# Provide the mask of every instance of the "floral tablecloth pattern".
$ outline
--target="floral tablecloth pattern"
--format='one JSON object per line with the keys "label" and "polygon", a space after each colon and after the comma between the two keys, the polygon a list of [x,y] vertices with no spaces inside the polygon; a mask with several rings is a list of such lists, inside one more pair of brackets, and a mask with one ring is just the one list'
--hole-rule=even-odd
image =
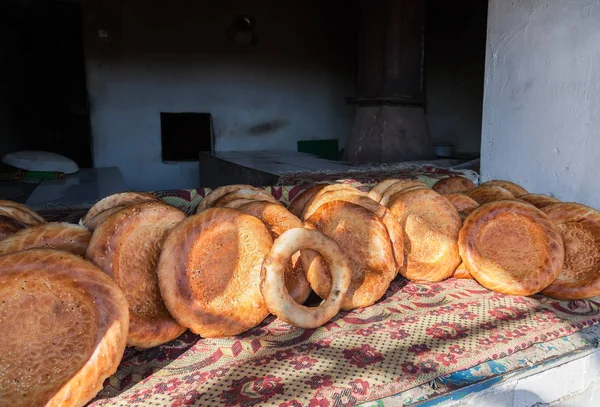
{"label": "floral tablecloth pattern", "polygon": [[267,318],[261,325],[240,336],[217,339],[203,339],[188,332],[172,343],[145,352],[128,349],[117,373],[109,379],[93,406],[173,406],[196,405],[253,406],[272,405],[286,407],[346,406],[387,397],[426,383],[434,379],[521,351],[534,345],[566,336],[598,323],[600,318],[599,303],[593,300],[560,302],[541,296],[528,297],[508,296],[488,291],[473,281],[451,279],[437,284],[409,283],[401,278],[391,284],[384,298],[374,306],[349,312],[343,312],[323,327],[311,330],[295,328],[272,317]]}
{"label": "floral tablecloth pattern", "polygon": [[[600,317],[600,302],[593,300],[562,302],[539,296],[528,297],[508,296],[488,291],[472,280],[450,279],[440,283],[411,283],[399,277],[377,304],[367,308],[341,313],[323,327],[310,330],[295,328],[270,316],[259,326],[239,336],[219,339],[205,339],[187,332],[175,341],[147,351],[127,349],[118,371],[107,380],[104,388],[89,406],[244,406],[317,407],[350,406],[369,401],[385,399],[403,392],[409,397],[426,397],[437,392],[423,393],[421,389],[436,378],[451,390],[454,378],[479,366],[494,366],[495,361],[551,343],[598,324]],[[210,189],[194,189],[155,192],[166,202],[191,214]],[[54,208],[43,213],[47,219],[77,222],[86,208]],[[311,184],[296,186],[264,187],[282,202],[288,202]],[[365,191],[373,185],[350,179],[341,181],[350,183]],[[439,178],[420,174],[414,177],[432,185]]]}

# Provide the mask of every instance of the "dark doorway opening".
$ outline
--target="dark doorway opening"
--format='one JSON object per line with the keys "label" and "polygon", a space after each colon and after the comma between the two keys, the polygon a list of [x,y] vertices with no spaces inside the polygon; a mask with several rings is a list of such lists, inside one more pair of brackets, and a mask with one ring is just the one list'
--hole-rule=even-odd
{"label": "dark doorway opening", "polygon": [[7,140],[2,153],[18,150],[44,150],[64,155],[74,160],[81,167],[93,167],[92,148],[83,45],[82,12],[79,3],[63,1],[34,0],[25,2],[10,0],[0,6],[0,49],[3,55],[0,59],[0,92],[7,125],[3,126],[7,129],[0,137]]}
{"label": "dark doorway opening", "polygon": [[160,116],[161,122],[162,161],[198,161],[200,152],[213,152],[212,119],[210,113],[167,113],[161,112]]}

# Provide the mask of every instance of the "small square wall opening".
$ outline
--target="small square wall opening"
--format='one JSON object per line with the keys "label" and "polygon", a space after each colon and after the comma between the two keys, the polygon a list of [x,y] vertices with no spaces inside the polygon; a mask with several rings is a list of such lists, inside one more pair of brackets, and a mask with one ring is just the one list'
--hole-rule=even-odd
{"label": "small square wall opening", "polygon": [[160,112],[161,128],[161,137],[162,161],[197,161],[199,157],[199,152],[209,152],[213,151],[212,119],[210,113],[172,113]]}

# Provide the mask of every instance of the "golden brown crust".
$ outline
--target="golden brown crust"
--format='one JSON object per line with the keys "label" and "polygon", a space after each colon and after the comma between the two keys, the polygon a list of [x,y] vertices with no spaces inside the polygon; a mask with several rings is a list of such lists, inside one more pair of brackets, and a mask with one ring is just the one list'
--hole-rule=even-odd
{"label": "golden brown crust", "polygon": [[[283,233],[288,230],[294,228],[303,228],[303,223],[283,206],[274,204],[269,202],[259,201],[246,204],[236,208],[241,212],[253,216],[261,220],[266,227],[274,241]],[[287,291],[291,297],[296,303],[303,304],[308,298],[311,292],[311,289],[305,275],[305,269],[300,259],[300,253],[298,252],[292,255],[290,259],[286,264],[284,269],[285,285]]]}
{"label": "golden brown crust", "polygon": [[369,191],[368,196],[375,201],[379,203],[381,200],[385,191],[389,189],[393,185],[400,182],[400,179],[386,179],[379,182]]}
{"label": "golden brown crust", "polygon": [[295,197],[293,201],[289,204],[288,210],[293,214],[302,220],[302,213],[305,206],[314,196],[322,191],[326,192],[342,190],[354,191],[358,191],[358,189],[348,184],[318,184],[311,187],[307,189]]}
{"label": "golden brown crust", "polygon": [[9,207],[18,209],[18,212],[25,212],[26,216],[21,214],[14,219],[19,219],[23,222],[28,226],[32,226],[41,224],[46,223],[46,219],[45,219],[38,213],[26,205],[21,204],[13,201],[9,201],[4,199],[0,199],[0,208],[4,208]]}
{"label": "golden brown crust", "polygon": [[[396,275],[397,269],[395,264],[393,250],[387,229],[380,218],[367,209],[352,203],[340,201],[334,201],[322,205],[306,222],[307,227],[317,229],[337,242],[348,258],[352,273],[352,281],[342,305],[342,309],[347,310],[369,306],[378,301],[388,288],[389,284]],[[304,264],[311,264],[306,275],[314,291],[322,298],[327,298],[331,289],[331,278],[327,267],[321,259],[309,260]]]}
{"label": "golden brown crust", "polygon": [[[240,199],[236,199],[226,203],[226,204],[222,205],[222,207],[227,208],[236,209],[246,204],[256,202],[262,202],[255,199],[251,199],[241,198]],[[264,202],[266,201],[261,201]]]}
{"label": "golden brown crust", "polygon": [[394,195],[403,192],[408,189],[419,189],[423,188],[426,189],[430,189],[428,185],[422,181],[414,180],[400,180],[400,182],[396,183],[386,190],[382,196],[380,203],[384,206],[388,207],[391,200]]}
{"label": "golden brown crust", "polygon": [[119,205],[107,209],[91,217],[85,221],[85,225],[83,220],[84,219],[80,220],[80,225],[86,227],[90,232],[94,232],[97,227],[109,217],[113,214],[127,207],[126,205]]}
{"label": "golden brown crust", "polygon": [[0,241],[7,237],[12,235],[18,231],[22,229],[28,227],[25,224],[11,217],[3,215],[0,215]]}
{"label": "golden brown crust", "polygon": [[211,206],[212,203],[223,196],[227,194],[235,191],[244,189],[249,190],[260,190],[264,192],[265,191],[250,185],[242,184],[234,184],[232,185],[222,186],[215,189],[208,193],[200,202],[196,210],[196,214],[207,208]]}
{"label": "golden brown crust", "polygon": [[387,208],[361,193],[360,195],[351,190],[339,190],[337,191],[331,191],[323,193],[309,204],[305,215],[307,220],[320,206],[326,203],[336,201],[342,201],[352,203],[360,206],[370,211],[382,220],[388,232],[394,253],[394,258],[396,262],[397,272],[404,262],[404,233],[400,224],[394,215],[389,212]]}
{"label": "golden brown crust", "polygon": [[126,345],[144,349],[161,345],[176,338],[185,331],[169,314],[161,298],[156,270],[163,243],[170,231],[185,218],[185,214],[174,207],[158,202],[147,202],[129,206],[108,217],[94,232],[85,256],[114,279],[124,292],[129,303],[130,317],[129,333]]}
{"label": "golden brown crust", "polygon": [[541,209],[551,204],[560,203],[560,200],[546,195],[540,194],[526,194],[518,197],[519,199],[529,203],[533,205],[539,209]]}
{"label": "golden brown crust", "polygon": [[491,290],[510,295],[532,295],[541,291],[554,281],[562,269],[564,258],[563,240],[558,230],[549,218],[542,212],[528,203],[513,201],[498,201],[483,205],[466,218],[459,237],[460,254],[466,267],[474,278],[482,285]]}
{"label": "golden brown crust", "polygon": [[[345,255],[337,243],[320,232],[303,228],[293,228],[287,230],[276,239],[268,255],[263,263],[260,288],[268,309],[280,319],[295,326],[310,329],[321,326],[331,319],[339,311],[350,284],[352,272]],[[324,302],[317,307],[305,307],[294,302],[285,288],[285,267],[294,253],[308,250],[318,250],[320,255],[326,259],[329,271],[331,269],[332,286],[328,295]]]}
{"label": "golden brown crust", "polygon": [[469,272],[463,262],[460,263],[460,264],[454,272],[453,277],[457,279],[473,279],[472,275]]}
{"label": "golden brown crust", "polygon": [[0,348],[2,363],[0,370],[0,406],[40,406],[59,407],[82,406],[92,399],[102,387],[104,380],[115,372],[121,360],[125,346],[129,318],[126,298],[110,277],[99,271],[94,265],[78,256],[66,252],[49,249],[30,249],[0,257],[0,330],[2,337]]}
{"label": "golden brown crust", "polygon": [[542,210],[558,228],[564,241],[565,251],[565,258],[562,270],[558,276],[542,293],[550,297],[562,300],[572,300],[595,297],[600,295],[600,212],[584,205],[572,203],[558,203],[546,206]]}
{"label": "golden brown crust", "polygon": [[45,219],[32,209],[25,205],[20,204],[12,201],[4,200],[0,200],[0,216],[9,217],[27,226],[27,227],[41,224],[46,223]]}
{"label": "golden brown crust", "polygon": [[424,281],[441,281],[451,276],[460,262],[457,243],[461,220],[455,208],[445,197],[430,189],[421,188],[395,194],[390,202],[389,209],[399,220],[404,229],[404,248],[405,260],[400,272],[403,276],[411,280]]}
{"label": "golden brown crust", "polygon": [[490,202],[505,200],[513,200],[518,201],[518,199],[508,190],[500,186],[494,185],[481,185],[468,193],[467,195],[474,200],[480,205]]}
{"label": "golden brown crust", "polygon": [[468,192],[476,187],[474,183],[469,179],[465,177],[459,176],[451,176],[440,180],[433,185],[432,189],[440,194],[444,195],[449,194],[463,194]]}
{"label": "golden brown crust", "polygon": [[507,190],[516,197],[523,195],[528,194],[528,191],[524,188],[517,184],[509,181],[501,180],[490,180],[479,185],[482,186],[498,186],[503,188]]}
{"label": "golden brown crust", "polygon": [[[110,195],[102,199],[92,206],[81,220],[80,224],[88,228],[88,222],[97,215],[106,210],[120,206],[124,207],[144,202],[155,201],[160,201],[157,197],[151,193],[131,191],[127,191]],[[95,227],[100,223],[97,219],[95,222]]]}
{"label": "golden brown crust", "polygon": [[[347,188],[334,190],[328,190],[324,188],[313,196],[304,206],[300,219],[305,221],[323,204],[336,200],[345,200],[344,197],[349,196],[361,196],[366,197],[365,194],[356,188],[348,189]],[[376,202],[371,200],[374,204],[378,204]]]}
{"label": "golden brown crust", "polygon": [[164,244],[158,267],[159,284],[164,301],[171,314],[180,324],[189,328],[193,332],[206,337],[219,337],[239,334],[259,324],[269,314],[260,290],[260,280],[262,264],[272,245],[272,238],[263,223],[258,219],[233,209],[223,208],[209,208],[185,220],[170,233]]}
{"label": "golden brown crust", "polygon": [[79,256],[84,256],[92,234],[86,229],[80,226],[67,223],[53,222],[42,224],[21,230],[14,234],[0,241],[0,255],[4,255],[23,250],[35,248],[47,248],[67,251]]}
{"label": "golden brown crust", "polygon": [[453,205],[457,211],[462,221],[480,205],[474,200],[466,195],[462,194],[447,194],[443,196],[450,201]]}
{"label": "golden brown crust", "polygon": [[215,200],[211,203],[209,207],[225,207],[229,203],[241,199],[251,199],[257,201],[264,201],[283,206],[283,204],[272,196],[271,194],[263,190],[247,189],[240,189],[235,191],[228,193]]}
{"label": "golden brown crust", "polygon": [[319,184],[300,192],[290,203],[287,209],[293,214],[299,218],[301,218],[303,209],[305,205],[320,189],[324,188],[328,184]]}

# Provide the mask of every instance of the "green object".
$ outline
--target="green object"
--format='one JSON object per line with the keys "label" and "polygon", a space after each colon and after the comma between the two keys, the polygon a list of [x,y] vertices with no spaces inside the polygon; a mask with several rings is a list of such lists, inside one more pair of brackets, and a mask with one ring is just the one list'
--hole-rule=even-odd
{"label": "green object", "polygon": [[34,171],[18,170],[14,171],[7,172],[0,172],[0,181],[20,181],[53,180],[63,178],[64,173],[60,172],[42,172]]}
{"label": "green object", "polygon": [[325,140],[305,140],[297,142],[297,148],[298,152],[312,154],[320,158],[331,160],[339,160],[339,144],[337,139],[327,139]]}

